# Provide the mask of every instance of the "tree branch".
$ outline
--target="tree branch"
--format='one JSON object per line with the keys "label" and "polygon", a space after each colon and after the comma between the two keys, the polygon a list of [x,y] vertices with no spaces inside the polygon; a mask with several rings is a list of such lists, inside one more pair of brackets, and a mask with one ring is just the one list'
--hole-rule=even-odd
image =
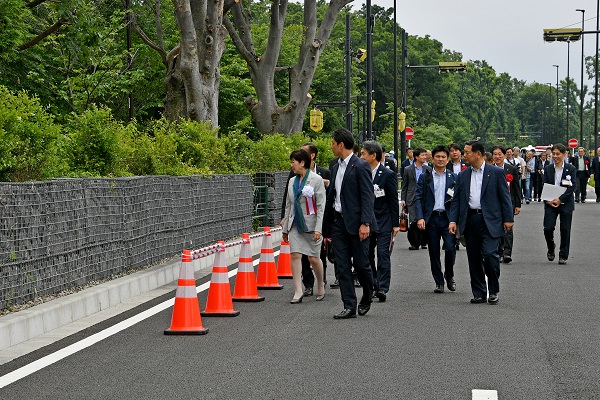
{"label": "tree branch", "polygon": [[27,42],[17,47],[17,50],[22,51],[32,47],[50,35],[54,33],[63,25],[67,22],[67,19],[63,17],[50,27],[30,41]]}
{"label": "tree branch", "polygon": [[240,37],[237,32],[233,24],[227,15],[224,15],[223,22],[233,42],[237,49],[249,66],[254,67],[257,59],[256,55],[248,50]]}
{"label": "tree branch", "polygon": [[141,28],[137,22],[136,14],[132,12],[131,14],[132,18],[131,21],[136,32],[140,37],[148,46],[152,48],[158,52],[164,65],[167,67],[167,55],[164,49],[161,45],[154,43],[146,34]]}

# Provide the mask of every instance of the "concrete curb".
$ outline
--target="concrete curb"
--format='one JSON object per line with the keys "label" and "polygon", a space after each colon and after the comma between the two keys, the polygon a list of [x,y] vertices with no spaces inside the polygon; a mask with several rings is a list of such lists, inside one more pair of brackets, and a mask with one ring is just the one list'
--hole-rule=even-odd
{"label": "concrete curb", "polygon": [[[30,340],[59,328],[118,305],[130,299],[174,282],[178,279],[181,260],[179,256],[167,262],[130,275],[83,290],[0,318],[0,351]],[[214,254],[206,257],[193,260],[193,264],[196,280],[211,273],[214,260]],[[227,266],[238,262],[241,246],[226,247]],[[262,246],[262,237],[251,240],[252,255],[258,255]],[[272,232],[272,239],[275,248],[281,240],[281,231]]]}

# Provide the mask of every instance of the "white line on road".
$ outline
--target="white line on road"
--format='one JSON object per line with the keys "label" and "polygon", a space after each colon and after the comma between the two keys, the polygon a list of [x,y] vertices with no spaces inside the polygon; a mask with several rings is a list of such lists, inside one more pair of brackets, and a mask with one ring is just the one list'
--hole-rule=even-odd
{"label": "white line on road", "polygon": [[498,395],[496,390],[487,390],[473,389],[472,392],[472,400],[498,400]]}
{"label": "white line on road", "polygon": [[[57,362],[65,358],[97,343],[130,327],[174,305],[174,297],[134,316],[129,318],[99,332],[28,364],[0,377],[0,389]],[[210,285],[210,281],[200,285],[196,289],[197,293],[207,290]],[[229,271],[228,276],[231,277],[237,274],[238,268]],[[261,260],[257,259],[253,261],[253,265],[257,265]],[[274,256],[278,255],[280,251],[275,251]]]}

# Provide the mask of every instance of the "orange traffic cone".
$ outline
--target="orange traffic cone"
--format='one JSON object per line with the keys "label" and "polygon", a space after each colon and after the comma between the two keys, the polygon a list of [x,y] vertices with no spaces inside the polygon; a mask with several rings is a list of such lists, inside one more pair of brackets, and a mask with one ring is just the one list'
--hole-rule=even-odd
{"label": "orange traffic cone", "polygon": [[208,296],[205,310],[201,312],[201,316],[211,316],[234,317],[239,315],[239,311],[234,310],[232,300],[227,267],[225,257],[225,249],[223,241],[219,241],[217,253],[216,253],[213,267],[211,281],[208,292]]}
{"label": "orange traffic cone", "polygon": [[280,253],[278,258],[277,271],[278,278],[287,279],[292,279],[293,277],[291,268],[291,264],[290,243],[282,240],[280,248]]}
{"label": "orange traffic cone", "polygon": [[248,233],[242,233],[242,242],[239,261],[238,264],[238,271],[235,285],[234,294],[232,298],[233,301],[248,302],[256,302],[263,301],[266,299],[258,295],[255,273],[254,272],[253,261],[250,246],[250,238]]}
{"label": "orange traffic cone", "polygon": [[263,240],[258,268],[257,285],[258,289],[270,289],[274,290],[283,289],[283,285],[279,285],[272,244],[270,227],[264,227],[265,234]]}
{"label": "orange traffic cone", "polygon": [[197,295],[191,254],[190,250],[184,250],[182,256],[182,261],[173,311],[171,325],[169,329],[164,331],[164,335],[203,335],[208,333],[208,329],[202,326],[199,303]]}

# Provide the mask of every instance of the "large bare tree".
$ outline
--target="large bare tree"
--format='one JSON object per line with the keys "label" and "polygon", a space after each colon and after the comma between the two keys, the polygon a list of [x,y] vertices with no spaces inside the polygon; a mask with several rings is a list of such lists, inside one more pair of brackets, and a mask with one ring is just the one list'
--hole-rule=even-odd
{"label": "large bare tree", "polygon": [[274,78],[282,42],[283,28],[288,4],[288,0],[272,0],[271,5],[269,33],[267,45],[263,54],[256,54],[251,31],[248,10],[238,3],[231,7],[232,21],[226,16],[223,21],[236,47],[247,63],[252,81],[258,98],[247,98],[245,102],[260,132],[264,134],[273,133],[291,134],[302,130],[303,121],[310,102],[310,89],[321,54],[328,40],[340,10],[353,0],[331,0],[319,26],[317,19],[317,0],[304,0],[304,33],[297,63],[290,68],[290,91],[289,102],[284,105],[278,105],[275,94]]}

